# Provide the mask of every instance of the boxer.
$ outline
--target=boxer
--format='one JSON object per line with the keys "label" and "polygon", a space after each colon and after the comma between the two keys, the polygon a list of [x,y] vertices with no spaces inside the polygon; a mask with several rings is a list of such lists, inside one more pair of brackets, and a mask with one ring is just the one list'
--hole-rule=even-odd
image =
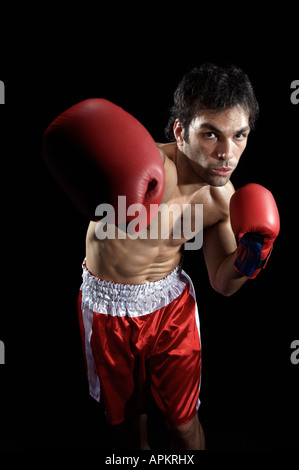
{"label": "boxer", "polygon": [[[273,196],[266,188],[252,183],[235,191],[230,179],[238,164],[258,115],[258,105],[248,76],[235,66],[223,67],[206,64],[186,74],[176,89],[166,133],[169,143],[156,144],[143,126],[132,116],[114,104],[102,99],[86,100],[70,108],[53,121],[45,132],[43,143],[44,156],[52,173],[76,205],[90,221],[86,238],[86,257],[83,264],[83,279],[78,300],[79,320],[88,377],[90,394],[98,401],[103,400],[108,422],[113,425],[128,423],[135,439],[133,447],[147,450],[146,414],[148,398],[152,396],[168,424],[173,449],[205,449],[205,438],[198,416],[201,367],[201,350],[199,320],[195,294],[191,280],[182,267],[182,255],[186,238],[162,237],[131,237],[126,231],[127,224],[137,215],[128,209],[134,207],[139,215],[144,209],[137,231],[144,234],[161,215],[158,211],[159,204],[178,204],[182,209],[180,214],[168,219],[170,229],[183,217],[183,205],[203,204],[203,251],[211,285],[219,293],[229,296],[238,291],[248,278],[253,279],[266,265],[279,230],[279,215]],[[98,239],[96,209],[104,201],[116,209],[115,230],[117,236]],[[117,212],[118,196],[126,196],[126,214]]]}

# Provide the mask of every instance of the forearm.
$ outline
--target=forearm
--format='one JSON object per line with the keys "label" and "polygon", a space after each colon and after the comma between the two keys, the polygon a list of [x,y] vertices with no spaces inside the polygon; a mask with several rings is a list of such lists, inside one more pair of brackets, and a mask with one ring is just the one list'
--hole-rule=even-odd
{"label": "forearm", "polygon": [[236,251],[224,257],[219,265],[213,280],[211,280],[212,287],[218,292],[225,296],[229,296],[233,294],[239,290],[244,284],[248,278],[242,274],[238,273],[234,267],[235,260],[236,260],[237,253]]}

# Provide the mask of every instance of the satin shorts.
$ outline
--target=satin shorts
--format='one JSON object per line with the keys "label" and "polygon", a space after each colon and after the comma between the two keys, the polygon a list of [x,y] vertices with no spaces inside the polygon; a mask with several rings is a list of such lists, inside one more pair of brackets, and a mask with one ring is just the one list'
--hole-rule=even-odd
{"label": "satin shorts", "polygon": [[190,278],[179,265],[168,276],[161,280],[138,285],[120,284],[101,280],[90,273],[84,261],[83,266],[83,279],[78,298],[79,323],[89,385],[89,391],[92,397],[98,401],[103,401],[108,424],[116,425],[122,423],[125,419],[146,411],[148,400],[153,398],[167,422],[176,426],[186,423],[194,417],[200,405],[199,395],[201,376],[201,349],[199,319],[194,289]]}

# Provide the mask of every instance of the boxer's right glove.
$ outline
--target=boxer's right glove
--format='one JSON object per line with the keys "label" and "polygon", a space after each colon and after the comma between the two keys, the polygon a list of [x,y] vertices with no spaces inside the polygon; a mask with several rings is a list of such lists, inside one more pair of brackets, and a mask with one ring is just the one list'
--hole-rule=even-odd
{"label": "boxer's right glove", "polygon": [[235,270],[251,279],[256,277],[259,272],[265,267],[272,251],[274,241],[278,235],[280,228],[280,220],[277,206],[273,196],[270,191],[260,185],[251,183],[244,186],[235,192],[232,197],[230,203],[230,215],[232,228],[239,242],[237,253],[237,257],[234,264]]}
{"label": "boxer's right glove", "polygon": [[[164,191],[165,183],[165,176],[163,163],[161,155],[154,141],[146,129],[132,116],[121,108],[104,99],[88,99],[73,106],[57,117],[46,130],[43,139],[43,154],[49,168],[55,178],[78,208],[89,220],[96,220],[95,209],[100,203],[107,203],[112,204],[116,212],[116,223],[126,223],[135,218],[143,206],[146,210],[145,215],[139,225],[139,231],[150,223],[155,216]],[[118,214],[118,196],[126,196],[126,203],[125,214]],[[134,204],[137,211],[134,215],[127,215],[127,209]],[[152,203],[154,210],[149,211]]]}

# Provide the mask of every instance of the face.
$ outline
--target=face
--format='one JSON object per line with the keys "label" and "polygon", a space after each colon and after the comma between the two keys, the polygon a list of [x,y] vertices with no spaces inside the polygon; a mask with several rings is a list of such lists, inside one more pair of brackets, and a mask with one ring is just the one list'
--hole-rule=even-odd
{"label": "face", "polygon": [[174,126],[174,132],[179,150],[187,157],[188,164],[197,180],[213,186],[222,186],[226,184],[230,178],[232,173],[236,167],[247,143],[247,139],[250,131],[248,114],[241,107],[235,107],[217,114],[213,111],[205,110],[194,118],[189,127],[189,142],[184,141],[184,129],[177,119]]}

